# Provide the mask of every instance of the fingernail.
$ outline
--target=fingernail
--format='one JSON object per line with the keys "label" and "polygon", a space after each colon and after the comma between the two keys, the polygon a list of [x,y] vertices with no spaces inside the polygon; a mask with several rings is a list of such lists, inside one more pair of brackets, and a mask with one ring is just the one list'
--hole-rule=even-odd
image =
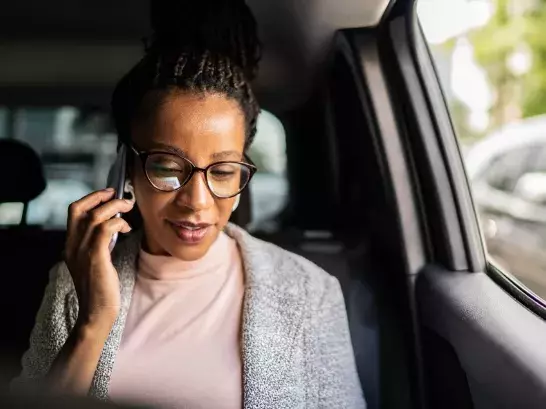
{"label": "fingernail", "polygon": [[134,201],[128,199],[124,199],[124,200],[127,204],[134,205]]}
{"label": "fingernail", "polygon": [[116,190],[115,189],[110,187],[105,189],[104,190],[108,192],[112,192]]}

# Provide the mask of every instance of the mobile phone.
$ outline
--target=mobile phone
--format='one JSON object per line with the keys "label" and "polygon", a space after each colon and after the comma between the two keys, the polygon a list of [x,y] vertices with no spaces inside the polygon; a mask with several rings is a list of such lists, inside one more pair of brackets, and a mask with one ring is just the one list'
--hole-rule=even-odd
{"label": "mobile phone", "polygon": [[[126,165],[127,155],[127,149],[125,145],[122,145],[118,151],[116,159],[110,169],[107,180],[107,187],[115,189],[115,199],[123,199],[124,195],[124,189],[125,185],[127,164]],[[113,249],[118,239],[118,233],[115,233],[112,237],[109,246],[110,253]],[[117,213],[114,217],[121,217],[121,213]]]}

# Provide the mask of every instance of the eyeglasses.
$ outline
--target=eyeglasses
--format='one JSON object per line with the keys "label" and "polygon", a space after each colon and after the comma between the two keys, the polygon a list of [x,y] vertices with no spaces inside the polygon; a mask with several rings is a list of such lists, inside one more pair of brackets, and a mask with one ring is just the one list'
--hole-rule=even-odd
{"label": "eyeglasses", "polygon": [[188,159],[173,153],[157,151],[138,151],[134,146],[130,146],[133,151],[139,158],[143,166],[143,170],[150,184],[159,191],[168,192],[173,192],[180,189],[189,182],[195,172],[203,172],[207,186],[212,195],[218,198],[223,199],[234,197],[244,190],[257,169],[253,164],[239,161],[221,161],[213,163],[204,168],[197,167]]}

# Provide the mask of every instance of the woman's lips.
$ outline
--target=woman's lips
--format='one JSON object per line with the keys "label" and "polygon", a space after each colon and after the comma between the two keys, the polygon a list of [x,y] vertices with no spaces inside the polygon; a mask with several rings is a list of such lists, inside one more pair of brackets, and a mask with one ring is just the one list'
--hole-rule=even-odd
{"label": "woman's lips", "polygon": [[210,224],[202,223],[197,224],[183,221],[179,222],[167,221],[173,229],[175,233],[184,243],[189,244],[196,244],[203,240],[209,230],[211,226]]}

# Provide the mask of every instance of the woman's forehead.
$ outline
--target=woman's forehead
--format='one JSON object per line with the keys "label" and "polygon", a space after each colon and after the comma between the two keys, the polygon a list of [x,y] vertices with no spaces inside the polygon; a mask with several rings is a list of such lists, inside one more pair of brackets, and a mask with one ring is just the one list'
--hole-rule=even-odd
{"label": "woman's forehead", "polygon": [[[187,151],[176,145],[169,145],[155,140],[151,140],[144,149],[144,150],[152,152],[164,152],[173,154],[191,159],[193,153]],[[239,161],[243,159],[243,155],[241,151],[237,150],[225,150],[221,151],[200,151],[198,156],[209,159],[212,161],[217,161],[234,160]],[[139,145],[139,151],[141,148]]]}
{"label": "woman's forehead", "polygon": [[226,152],[231,152],[231,157],[235,151],[240,157],[244,147],[245,135],[245,122],[243,114],[237,102],[216,94],[201,96],[183,94],[176,96],[169,97],[157,109],[155,115],[147,123],[138,125],[135,131],[135,142],[143,149],[149,150],[164,147],[171,147],[185,153],[186,156],[212,157],[226,154]]}
{"label": "woman's forehead", "polygon": [[243,113],[238,103],[233,100],[219,94],[207,94],[203,95],[185,94],[175,94],[177,95],[167,97],[163,104],[160,105],[156,111],[155,119],[156,125],[172,130],[191,133],[197,131],[219,133],[232,132],[236,130],[242,130],[244,135],[244,130],[245,122]]}
{"label": "woman's forehead", "polygon": [[230,160],[242,160],[246,134],[244,117],[241,110],[236,102],[219,95],[196,96],[196,95],[181,94],[174,96],[170,96],[159,105],[155,114],[147,121],[136,123],[133,129],[134,144],[141,150],[160,150],[174,153],[200,164],[207,164],[213,161]]}

